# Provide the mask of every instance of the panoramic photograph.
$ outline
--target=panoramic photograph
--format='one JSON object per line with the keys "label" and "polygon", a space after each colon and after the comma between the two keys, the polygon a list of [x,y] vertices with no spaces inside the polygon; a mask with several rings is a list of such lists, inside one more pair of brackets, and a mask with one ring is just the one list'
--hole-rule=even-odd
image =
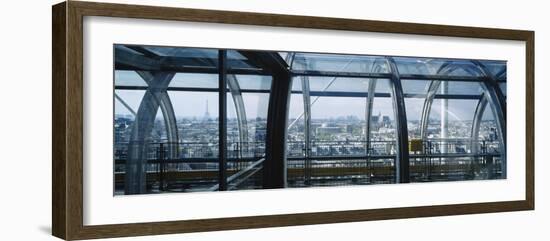
{"label": "panoramic photograph", "polygon": [[362,185],[506,179],[506,61],[498,60],[465,59],[296,52],[115,44],[113,70],[114,81],[113,148],[114,195],[120,195],[286,188],[327,187]]}

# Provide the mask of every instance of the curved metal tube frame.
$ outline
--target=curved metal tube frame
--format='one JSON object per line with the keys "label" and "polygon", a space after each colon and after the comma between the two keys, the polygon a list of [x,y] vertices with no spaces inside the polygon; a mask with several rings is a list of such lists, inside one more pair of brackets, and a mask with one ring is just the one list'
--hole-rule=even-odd
{"label": "curved metal tube frame", "polygon": [[239,153],[239,157],[243,157],[243,151],[248,151],[248,127],[245,108],[240,86],[237,79],[235,75],[227,75],[227,82],[235,107],[237,117],[239,133],[239,140],[240,144]]}
{"label": "curved metal tube frame", "polygon": [[399,74],[396,63],[392,57],[386,57],[386,59],[390,68],[391,75],[391,79],[390,83],[392,94],[396,127],[397,157],[395,163],[396,174],[395,175],[397,183],[406,183],[410,182],[409,168],[409,164],[408,131],[406,111],[403,91]]}
{"label": "curved metal tube frame", "polygon": [[483,94],[478,103],[475,112],[472,124],[471,137],[471,153],[474,154],[478,154],[479,152],[479,132],[483,115],[485,110],[488,103],[486,96]]}
{"label": "curved metal tube frame", "polygon": [[[478,105],[474,116],[471,133],[472,143],[472,153],[478,153],[477,143],[479,132],[479,127],[485,107],[488,103],[496,119],[499,133],[500,150],[502,159],[501,164],[501,168],[503,177],[506,176],[506,122],[505,118],[506,114],[506,104],[504,96],[496,81],[496,77],[492,76],[488,70],[479,61],[471,61],[472,65],[467,68],[456,65],[453,61],[449,61],[441,66],[437,73],[439,75],[444,75],[452,72],[459,68],[461,68],[469,73],[480,74],[487,78],[487,80],[480,83],[483,89],[483,96]],[[428,90],[423,108],[421,122],[421,138],[426,141],[427,129],[432,104],[440,85],[440,81],[435,80],[431,82]]]}
{"label": "curved metal tube frame", "polygon": [[[303,114],[304,124],[304,169],[305,171],[304,175],[305,181],[304,179],[305,185],[309,185],[310,180],[311,176],[311,161],[310,159],[311,153],[311,105],[312,105],[310,97],[310,93],[309,76],[300,76],[302,90],[303,104],[304,110]],[[307,61],[302,63],[297,63],[304,66],[308,65]]]}
{"label": "curved metal tube frame", "polygon": [[491,75],[487,68],[483,64],[478,61],[472,61],[481,73],[488,78],[488,81],[484,81],[482,84],[484,91],[484,95],[487,99],[490,104],[490,107],[493,113],[494,118],[497,123],[498,136],[500,147],[500,154],[502,159],[500,163],[501,164],[502,178],[504,178],[507,176],[506,163],[506,149],[506,101],[504,96],[497,82],[495,77]]}
{"label": "curved metal tube frame", "polygon": [[172,103],[168,94],[166,90],[171,80],[175,74],[167,74],[173,76],[164,83],[157,83],[155,75],[149,72],[143,71],[136,71],[144,80],[150,88],[148,88],[155,96],[161,110],[164,119],[168,142],[170,147],[169,146],[168,158],[176,158],[178,153],[178,147],[173,144],[178,142],[179,138],[176,118]]}
{"label": "curved metal tube frame", "polygon": [[[125,194],[138,194],[146,192],[146,172],[147,154],[151,132],[154,125],[156,114],[160,106],[164,116],[168,139],[177,142],[177,128],[173,109],[168,95],[166,90],[170,82],[173,78],[175,74],[162,72],[159,73],[137,72],[148,84],[148,88],[140,104],[132,129],[130,142],[128,148],[128,158],[126,163],[125,190]],[[175,151],[169,150],[170,155],[176,155],[177,151],[177,146]]]}

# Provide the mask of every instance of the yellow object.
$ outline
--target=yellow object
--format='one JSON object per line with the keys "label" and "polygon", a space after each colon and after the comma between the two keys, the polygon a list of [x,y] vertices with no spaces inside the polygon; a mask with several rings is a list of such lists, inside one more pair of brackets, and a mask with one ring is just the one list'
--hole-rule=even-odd
{"label": "yellow object", "polygon": [[409,142],[409,151],[412,152],[422,152],[423,150],[423,144],[421,139],[411,139]]}

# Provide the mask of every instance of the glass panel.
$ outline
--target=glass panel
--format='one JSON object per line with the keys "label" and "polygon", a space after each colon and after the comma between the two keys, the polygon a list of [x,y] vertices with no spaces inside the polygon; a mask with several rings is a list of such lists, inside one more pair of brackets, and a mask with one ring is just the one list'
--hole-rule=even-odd
{"label": "glass panel", "polygon": [[[218,122],[218,92],[211,92],[175,91],[167,91],[172,103],[176,117],[177,118],[192,121],[196,121],[199,123]],[[217,133],[217,130],[213,130],[208,133]],[[184,140],[189,140],[188,135]],[[205,138],[208,140],[214,140],[211,138]]]}
{"label": "glass panel", "polygon": [[498,82],[506,82],[507,80],[507,71],[505,70],[506,71],[502,72],[495,77]]}
{"label": "glass panel", "polygon": [[[433,81],[445,82],[447,86],[444,91],[443,84],[440,84],[437,93],[439,95],[447,94],[450,95],[462,95],[477,96],[481,95],[484,91],[482,87],[481,82],[467,81],[445,81],[435,80]],[[426,80],[402,80],[402,85],[404,94],[409,95],[405,97],[413,97],[424,98],[428,91],[432,81]]]}
{"label": "glass panel", "polygon": [[246,57],[236,50],[227,50],[227,68],[230,69],[261,69],[258,64],[253,61],[251,61]]}
{"label": "glass panel", "polygon": [[424,153],[430,158],[420,159],[430,163],[426,176],[421,181],[427,180],[431,181],[456,180],[467,180],[475,178],[472,168],[474,164],[473,159],[468,156],[471,151],[471,139],[472,121],[478,100],[453,100],[435,99],[432,105],[427,133],[427,139],[424,145]]}
{"label": "glass panel", "polygon": [[485,109],[480,123],[479,125],[478,142],[473,144],[477,146],[477,153],[480,157],[475,170],[475,179],[494,179],[503,178],[501,167],[502,158],[501,154],[502,152],[499,137],[498,126],[492,110],[489,105]]}
{"label": "glass panel", "polygon": [[394,143],[396,139],[395,132],[395,117],[393,105],[393,99],[386,97],[375,97],[373,104],[372,114],[371,121],[371,127],[370,140],[377,142],[383,142],[386,147],[381,149],[375,149],[374,152],[378,154],[396,154]]}
{"label": "glass panel", "polygon": [[502,83],[499,83],[499,87],[502,92],[504,95],[505,96],[507,96],[507,86],[506,82]]}
{"label": "glass panel", "polygon": [[[428,127],[427,138],[432,139],[459,139],[470,138],[471,132],[471,126],[473,117],[478,101],[479,100],[473,100],[451,99],[452,100],[435,99],[432,105],[432,108],[430,112],[430,119]],[[465,152],[469,149],[464,147],[464,150],[455,149],[455,150],[448,149],[449,152]]]}
{"label": "glass panel", "polygon": [[477,66],[472,62],[468,60],[453,60],[448,66],[447,68],[442,68],[442,70],[439,74],[443,75],[454,76],[460,76],[483,77],[483,75],[479,70],[478,66]]}
{"label": "glass panel", "polygon": [[497,78],[501,77],[500,74],[504,72],[505,74],[506,70],[506,61],[500,61],[484,60],[480,61],[480,62],[485,68],[489,70],[489,75],[490,73],[493,77]]}
{"label": "glass panel", "polygon": [[396,138],[395,131],[395,118],[392,117],[393,104],[391,98],[377,98],[374,103],[373,108],[373,115],[371,118],[371,124],[370,141],[373,146],[370,152],[374,154],[381,155],[391,155],[396,154],[395,143]]}
{"label": "glass panel", "polygon": [[421,125],[422,113],[425,101],[425,98],[405,98],[406,113],[407,115],[408,137],[409,141],[417,140],[422,138],[421,135]]}
{"label": "glass panel", "polygon": [[271,82],[272,78],[271,76],[263,75],[237,75],[235,76],[238,81],[241,90],[270,90],[271,88]]}
{"label": "glass panel", "polygon": [[164,57],[160,63],[169,67],[171,66],[180,67],[195,67],[207,69],[208,68],[216,68],[218,64],[218,49],[185,48],[179,47],[168,47],[146,46],[141,46],[144,50],[160,57]]}
{"label": "glass panel", "polygon": [[157,55],[167,57],[165,56],[175,57],[194,58],[201,59],[199,58],[205,59],[209,59],[210,65],[214,65],[212,64],[217,62],[216,61],[218,57],[218,50],[216,49],[189,48],[177,47],[172,47],[150,46],[142,46],[142,48],[152,52]]}
{"label": "glass panel", "polygon": [[[291,94],[289,105],[289,116],[287,134],[287,158],[298,157],[305,157],[305,143],[304,145],[305,137],[304,109],[303,94]],[[294,78],[293,84],[301,82]]]}
{"label": "glass panel", "polygon": [[433,83],[438,83],[433,81],[407,80],[403,80],[402,85],[406,96],[408,95],[414,98],[404,98],[406,111],[409,146],[409,165],[410,181],[413,182],[428,181],[431,175],[430,171],[430,159],[419,157],[416,155],[424,153],[424,142],[422,139],[422,115],[429,87]]}
{"label": "glass panel", "polygon": [[[269,99],[269,94],[259,93],[243,93],[242,96],[243,105],[244,109],[241,117],[244,124],[241,128],[239,125],[239,115],[237,114],[235,102],[231,94],[227,94],[228,128],[228,147],[231,146],[228,151],[229,153],[234,152],[239,152],[239,157],[261,157],[265,151],[265,130],[267,114],[267,107]],[[255,143],[257,142],[264,142],[262,143]]]}
{"label": "glass panel", "polygon": [[227,50],[227,58],[230,60],[239,60],[243,61],[248,59],[239,52],[240,51],[234,50]]}
{"label": "glass panel", "polygon": [[265,154],[265,148],[267,120],[267,114],[269,102],[269,93],[243,93],[243,99],[245,104],[245,108],[247,111],[246,115],[249,123],[248,128],[248,141],[253,143],[254,150],[250,150],[249,156],[259,157],[263,157]]}
{"label": "glass panel", "polygon": [[[387,79],[377,79],[375,93],[388,94],[392,93],[391,92],[391,90],[390,81]],[[393,109],[392,110],[393,112]]]}
{"label": "glass panel", "polygon": [[287,60],[288,55],[289,57],[289,52],[278,52],[278,53],[281,57],[283,59],[286,61],[288,66],[292,65],[291,64],[291,62],[290,64]]}
{"label": "glass panel", "polygon": [[[410,177],[412,182],[444,181],[453,180],[488,179],[497,178],[497,175],[488,176],[488,172],[496,173],[499,169],[492,164],[487,163],[488,157],[496,163],[499,156],[494,154],[487,154],[490,149],[499,148],[498,141],[494,141],[496,133],[496,123],[488,106],[485,110],[480,126],[480,142],[472,142],[472,128],[475,111],[479,101],[478,99],[434,99],[431,106],[429,122],[427,129],[426,139],[422,139],[421,133],[422,129],[421,122],[423,109],[425,102],[425,94],[420,91],[409,91],[414,88],[404,87],[407,80],[403,81],[404,89],[410,89],[405,92],[416,92],[417,96],[405,99],[409,136],[410,166]],[[476,96],[482,93],[481,83],[473,82],[442,81],[437,94],[452,94],[472,96]],[[473,145],[484,152],[472,156]],[[488,165],[493,169],[488,170]]]}
{"label": "glass panel", "polygon": [[404,74],[427,75],[433,75],[437,74],[440,67],[448,60],[442,59],[421,58],[403,57],[394,57],[394,60],[397,66],[398,70],[400,74]]}
{"label": "glass panel", "polygon": [[[311,124],[308,129],[303,117],[304,109],[302,94],[292,94],[290,102],[287,147],[288,182],[290,187],[315,186],[326,186],[379,183],[390,183],[394,177],[393,164],[395,153],[395,122],[393,116],[392,99],[388,97],[375,98],[374,110],[381,114],[374,117],[377,123],[371,123],[371,134],[372,138],[370,152],[371,158],[367,159],[366,124],[366,115],[368,80],[364,79],[349,79],[343,78],[345,82],[334,86],[341,89],[330,90],[333,86],[325,87],[330,82],[330,78],[304,78],[310,86],[315,86],[316,90],[337,91],[343,93],[336,96],[310,96]],[[377,89],[383,92],[389,89],[389,80],[378,80]],[[301,83],[303,78],[298,77],[292,79],[295,87],[297,82]],[[310,143],[306,143],[306,136],[309,128]],[[363,91],[357,90],[355,84],[362,85]],[[366,93],[361,97],[355,96],[357,92]],[[344,83],[354,83],[350,86],[344,84]],[[335,83],[341,78],[336,78]],[[314,83],[318,80],[322,83]]]}
{"label": "glass panel", "polygon": [[[311,142],[308,142],[307,138],[312,136],[310,123],[306,123],[306,116],[311,113],[307,113],[304,105],[305,101],[305,95],[301,93],[299,94],[291,94],[289,106],[289,117],[287,131],[287,179],[288,187],[305,187],[310,185],[311,173],[311,161],[309,158],[311,155]],[[294,77],[292,80],[292,86],[295,86],[301,90],[303,81],[310,83],[307,77]],[[308,102],[311,103],[311,98]]]}
{"label": "glass panel", "polygon": [[440,75],[461,76],[468,77],[472,76],[479,77],[482,75],[477,71],[478,67],[470,60],[466,60],[431,58],[403,57],[394,57],[398,70],[401,75]]}
{"label": "glass panel", "polygon": [[448,85],[445,89],[444,84],[440,84],[439,91],[438,89],[438,94],[465,95],[480,95],[483,93],[483,89],[480,83],[478,82],[472,82],[452,81],[442,81],[444,82]]}
{"label": "glass panel", "polygon": [[115,49],[119,51],[122,51],[137,55],[139,55],[143,56],[143,54],[131,48],[134,45],[126,45],[128,46],[122,45],[117,45],[119,44],[115,45]]}
{"label": "glass panel", "polygon": [[337,80],[326,90],[331,91],[353,92],[368,92],[369,83],[369,79],[359,78],[337,78]]}
{"label": "glass panel", "polygon": [[[166,163],[165,166],[170,172],[183,174],[166,180],[169,191],[196,191],[205,190],[218,183],[217,175],[219,150],[218,145],[218,96],[217,92],[168,91],[168,93],[173,104],[177,122],[177,127],[179,135],[179,139],[177,146],[179,152],[178,159],[182,162],[172,163]],[[193,173],[200,174],[201,178],[193,177],[184,173]]]}
{"label": "glass panel", "polygon": [[403,80],[401,81],[404,94],[408,94],[423,95],[427,94],[430,84],[433,81],[419,80]]}
{"label": "glass panel", "polygon": [[347,78],[337,77],[339,78],[331,77],[309,77],[310,81],[310,91],[317,91],[324,92],[322,91],[333,92],[362,92],[364,93],[368,91],[368,79],[356,78]]}
{"label": "glass panel", "polygon": [[[130,139],[132,128],[135,121],[135,113],[137,112],[140,103],[145,91],[141,90],[115,90],[115,94],[119,97],[114,100],[115,107],[114,120],[114,139],[115,143],[128,143]],[[121,160],[125,158],[126,154],[126,147],[121,145],[115,145],[115,160]]]}
{"label": "glass panel", "polygon": [[302,90],[302,86],[301,81],[295,80],[293,80],[291,86],[292,84],[291,90],[294,91],[300,91]]}
{"label": "glass panel", "polygon": [[365,116],[366,103],[365,98],[339,97],[320,97],[316,103],[312,105],[311,109],[312,113],[312,156],[331,156],[354,155],[364,155],[365,153],[363,141],[364,137],[363,133]]}
{"label": "glass panel", "polygon": [[341,72],[368,73],[389,73],[389,69],[387,66],[386,61],[383,57],[375,56],[349,55],[323,54],[307,53],[296,53],[294,62],[293,69],[298,70],[310,70],[314,71]]}
{"label": "glass panel", "polygon": [[169,85],[169,87],[188,88],[218,88],[218,74],[214,74],[192,73],[177,73],[172,80]]}
{"label": "glass panel", "polygon": [[[484,141],[492,142],[496,142],[498,141],[498,137],[497,124],[494,118],[494,116],[490,107],[488,106],[484,111],[480,125],[480,128],[478,136],[479,136],[479,140]],[[498,150],[494,150],[492,151],[498,152]]]}
{"label": "glass panel", "polygon": [[[370,122],[370,130],[368,148],[369,157],[367,163],[369,167],[369,183],[395,183],[395,162],[397,153],[396,144],[397,139],[396,134],[396,125],[394,105],[392,97],[375,97],[373,101],[372,114]],[[376,93],[389,93],[390,80],[377,80],[376,87]]]}
{"label": "glass panel", "polygon": [[[200,191],[211,189],[218,181],[218,113],[217,74],[197,73],[198,74],[158,72],[151,73],[155,79],[148,84],[134,71],[125,71],[115,70],[115,87],[131,86],[142,87],[142,90],[134,90],[116,89],[114,102],[115,114],[115,142],[114,146],[115,172],[115,194],[129,194]],[[184,66],[213,67],[217,65],[217,50],[210,50],[187,48],[132,46],[132,53],[144,55],[148,52],[162,56],[158,63],[150,62],[154,68],[162,68],[162,64]],[[213,88],[212,92],[170,91],[170,87]]]}
{"label": "glass panel", "polygon": [[137,112],[142,99],[145,93],[145,90],[115,90],[115,95],[119,97],[115,99],[115,117],[118,115],[128,118],[135,119],[134,113]]}
{"label": "glass panel", "polygon": [[139,86],[146,87],[147,85],[145,81],[134,71],[126,71],[118,70],[116,71],[115,72],[115,86]]}
{"label": "glass panel", "polygon": [[[260,89],[269,90],[271,83],[271,76],[246,75],[228,76],[228,82],[227,105],[227,153],[228,159],[227,163],[228,179],[228,190],[258,189],[262,187],[262,165],[257,165],[265,160],[267,125],[267,114],[269,102],[269,93],[264,93],[242,92],[242,90],[262,90]],[[236,81],[238,86],[231,84],[231,81]]]}

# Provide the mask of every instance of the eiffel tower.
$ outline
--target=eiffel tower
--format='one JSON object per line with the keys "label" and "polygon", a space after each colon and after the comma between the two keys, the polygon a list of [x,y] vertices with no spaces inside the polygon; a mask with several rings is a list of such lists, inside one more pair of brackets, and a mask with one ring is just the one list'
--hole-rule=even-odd
{"label": "eiffel tower", "polygon": [[208,105],[208,100],[206,100],[206,109],[203,117],[203,121],[209,121],[211,117],[210,116]]}

